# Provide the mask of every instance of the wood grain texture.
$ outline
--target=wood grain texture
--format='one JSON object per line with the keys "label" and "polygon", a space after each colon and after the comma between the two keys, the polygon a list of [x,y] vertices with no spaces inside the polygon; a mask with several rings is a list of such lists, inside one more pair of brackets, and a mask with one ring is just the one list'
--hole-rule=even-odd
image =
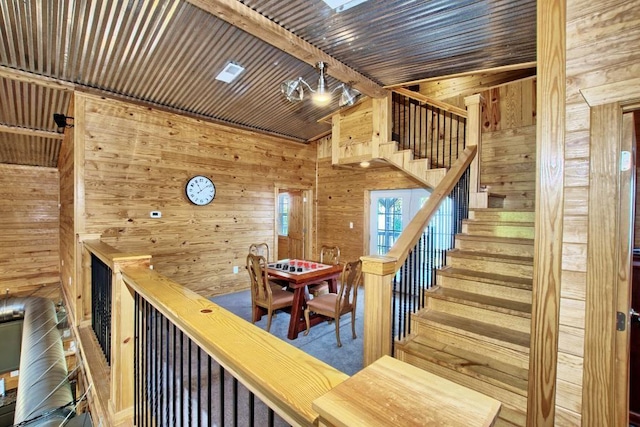
{"label": "wood grain texture", "polygon": [[2,164],[0,168],[0,243],[0,285],[3,295],[6,291],[11,295],[21,295],[30,294],[42,287],[51,286],[59,287],[60,281],[59,231],[60,224],[58,201],[59,173],[56,169]]}
{"label": "wood grain texture", "polygon": [[[147,268],[128,267],[123,270],[123,278],[126,284],[155,307],[199,346],[229,371],[234,373],[240,381],[292,425],[312,425],[318,414],[312,408],[312,402],[348,378],[346,374],[339,371],[253,325],[155,271]],[[256,357],[256,351],[261,355]]]}
{"label": "wood grain texture", "polygon": [[[342,427],[361,425],[376,426],[453,426],[457,425],[472,426],[492,426],[499,413],[501,405],[499,401],[416,367],[387,356],[370,365],[313,402],[313,406],[327,425]],[[361,399],[353,399],[354,396],[367,396]]]}
{"label": "wood grain texture", "polygon": [[[76,110],[83,106],[84,126],[75,128],[75,141],[84,158],[83,174],[78,173],[76,188],[77,219],[75,233],[100,233],[104,241],[124,252],[139,252],[153,255],[154,268],[193,290],[208,296],[247,288],[249,283],[246,274],[233,274],[233,266],[243,266],[249,245],[256,242],[266,242],[275,248],[275,187],[312,188],[315,181],[316,146],[294,143],[273,137],[205,122],[187,117],[85,94],[76,94]],[[210,205],[194,206],[187,201],[183,191],[188,178],[198,174],[210,176],[216,185],[216,197]],[[162,211],[162,217],[153,219],[148,216],[152,210]]]}
{"label": "wood grain texture", "polygon": [[[365,218],[369,218],[369,204],[364,205],[369,191],[376,190],[420,188],[420,185],[405,174],[390,166],[364,169],[360,168],[350,169],[332,167],[330,160],[327,158],[318,160],[316,240],[315,248],[319,248],[323,245],[338,245],[341,250],[341,259],[345,261],[357,260],[361,256],[369,254],[369,229],[364,227]],[[349,227],[349,222],[353,222],[353,228]]]}
{"label": "wood grain texture", "polygon": [[619,150],[622,116],[620,106],[616,104],[591,108],[591,176],[589,196],[589,238],[587,249],[590,255],[587,266],[585,321],[585,328],[588,332],[585,336],[584,375],[584,385],[583,400],[587,402],[584,406],[582,422],[591,425],[615,425],[614,403],[615,399],[614,372],[616,321],[615,315],[617,304],[616,300],[618,265],[617,258],[618,252],[617,239],[610,237],[618,235],[619,199]]}
{"label": "wood grain texture", "polygon": [[[631,83],[639,76],[640,51],[628,48],[640,44],[640,14],[636,2],[608,0],[596,3],[585,0],[572,0],[567,2],[566,41],[566,122],[565,159],[594,160],[592,139],[590,109],[583,95],[584,92],[594,105],[610,99],[609,95],[614,94],[618,97],[630,97],[638,88]],[[587,223],[592,224],[592,207],[603,208],[597,204],[607,203],[612,210],[595,214],[601,219],[614,214],[614,202],[608,203],[611,195],[605,196],[598,192],[599,201],[589,200],[595,194],[589,187],[589,182],[580,187],[574,174],[570,180],[575,186],[565,186],[565,215],[588,216]],[[601,421],[606,414],[595,415],[607,401],[613,400],[613,395],[592,391],[594,380],[586,378],[606,368],[600,367],[594,372],[592,362],[585,362],[585,389],[576,392],[581,394],[581,407],[576,417],[582,425],[604,425]],[[559,352],[573,352],[568,343],[580,333],[584,336],[585,350],[603,339],[603,324],[585,323],[585,329],[572,329],[573,334],[561,334]],[[584,293],[589,300],[586,281],[581,285],[582,280],[575,276],[572,280],[571,298],[580,298],[579,294]],[[580,267],[576,264],[577,244],[571,242],[572,250],[565,254],[568,258],[567,267],[573,269]],[[587,240],[599,241],[607,230],[589,228]],[[589,275],[594,255],[584,244],[584,254],[588,253],[589,263],[580,274]],[[594,356],[603,364],[606,359],[613,360],[614,355],[603,355],[606,344],[602,343],[599,356]],[[575,411],[566,412],[558,401],[558,418]],[[607,301],[603,289],[595,297],[602,302]],[[601,150],[601,155],[610,158],[615,148],[609,146],[609,154]],[[564,296],[565,271],[563,271],[563,309],[571,305],[565,305]],[[562,316],[570,318],[577,316],[576,307],[571,307],[571,316]],[[585,305],[584,323],[590,309],[589,305]],[[596,382],[605,385],[607,381],[599,378]],[[606,422],[613,426],[615,421],[610,418]],[[558,360],[558,369],[562,369],[563,362]],[[566,236],[573,241],[574,235]],[[593,165],[589,164],[589,169],[594,170]]]}
{"label": "wood grain texture", "polygon": [[560,300],[564,175],[564,154],[565,78],[565,3],[557,0],[543,0],[538,2],[537,13],[538,55],[537,108],[537,136],[536,207],[533,292],[532,319],[528,393],[527,427],[553,426],[555,420],[558,331]]}

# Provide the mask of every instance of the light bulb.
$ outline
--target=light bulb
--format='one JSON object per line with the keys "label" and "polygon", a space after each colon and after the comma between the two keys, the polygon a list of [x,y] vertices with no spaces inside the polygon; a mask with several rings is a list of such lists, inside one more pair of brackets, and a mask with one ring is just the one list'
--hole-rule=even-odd
{"label": "light bulb", "polygon": [[316,92],[312,94],[312,99],[314,103],[315,104],[319,106],[324,106],[328,105],[331,101],[332,95],[331,97],[331,93],[323,90],[324,91],[316,91]]}

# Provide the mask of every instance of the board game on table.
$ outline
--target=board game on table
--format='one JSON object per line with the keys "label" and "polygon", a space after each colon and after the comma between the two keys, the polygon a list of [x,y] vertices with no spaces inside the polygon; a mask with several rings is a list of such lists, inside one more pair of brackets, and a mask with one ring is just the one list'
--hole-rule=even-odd
{"label": "board game on table", "polygon": [[268,268],[272,269],[277,270],[291,274],[302,274],[314,271],[325,269],[332,266],[320,263],[305,260],[293,259],[282,259],[268,264]]}

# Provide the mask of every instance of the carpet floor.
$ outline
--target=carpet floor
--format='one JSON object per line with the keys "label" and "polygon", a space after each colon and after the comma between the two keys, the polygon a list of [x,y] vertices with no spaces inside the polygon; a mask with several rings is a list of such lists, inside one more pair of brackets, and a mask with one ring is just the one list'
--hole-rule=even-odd
{"label": "carpet floor", "polygon": [[[288,313],[279,311],[272,321],[270,333],[316,358],[351,376],[363,368],[363,325],[364,291],[361,287],[358,293],[356,320],[356,339],[352,339],[351,328],[351,315],[343,315],[340,324],[340,335],[342,347],[337,346],[334,323],[323,322],[311,328],[309,334],[305,337],[302,331],[295,340],[288,340],[287,334],[290,317]],[[211,298],[211,301],[221,306],[249,322],[251,321],[251,297],[248,290]],[[264,316],[255,326],[265,329],[268,317]]]}

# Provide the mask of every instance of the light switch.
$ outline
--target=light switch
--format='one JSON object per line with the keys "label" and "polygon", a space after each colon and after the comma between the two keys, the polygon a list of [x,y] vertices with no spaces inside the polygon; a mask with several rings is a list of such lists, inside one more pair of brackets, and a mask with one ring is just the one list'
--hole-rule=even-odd
{"label": "light switch", "polygon": [[349,222],[349,228],[352,229],[353,229],[353,222]]}

